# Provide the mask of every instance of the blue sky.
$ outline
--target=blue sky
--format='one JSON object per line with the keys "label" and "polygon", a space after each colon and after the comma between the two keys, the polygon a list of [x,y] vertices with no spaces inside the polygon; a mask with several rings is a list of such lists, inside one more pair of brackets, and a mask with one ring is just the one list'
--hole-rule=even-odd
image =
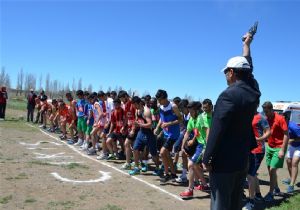
{"label": "blue sky", "polygon": [[211,98],[214,103],[220,93],[227,87],[224,75],[220,71],[225,65],[229,58],[242,53],[242,46],[241,37],[255,21],[259,20],[259,28],[252,46],[252,54],[255,68],[254,73],[260,85],[262,94],[261,101],[270,100],[300,100],[299,87],[300,76],[299,65],[300,29],[299,25],[300,15],[300,1],[158,1],[125,1],[25,1],[1,1],[1,26],[0,65],[5,67],[11,78],[13,87],[16,85],[17,75],[21,68],[26,72],[35,74],[37,79],[42,72],[44,79],[49,72],[52,80],[57,79],[62,82],[72,84],[73,78],[77,81],[82,78],[84,86],[92,85],[97,92],[100,86],[105,90],[109,87],[121,86],[125,89],[132,88],[142,94],[147,91],[153,94],[160,88],[167,90],[171,98],[177,96],[191,95],[196,99]]}

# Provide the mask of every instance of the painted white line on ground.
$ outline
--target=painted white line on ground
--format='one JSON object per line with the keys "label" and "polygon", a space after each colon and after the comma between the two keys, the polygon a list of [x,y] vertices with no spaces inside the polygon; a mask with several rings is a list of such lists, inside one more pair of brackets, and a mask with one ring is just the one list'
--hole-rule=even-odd
{"label": "painted white line on ground", "polygon": [[27,146],[37,146],[44,143],[48,143],[53,144],[57,146],[61,146],[64,145],[59,143],[47,141],[39,141],[33,144],[22,142],[18,142],[22,145]]}
{"label": "painted white line on ground", "polygon": [[60,158],[73,158],[73,156],[61,156],[66,153],[63,152],[61,153],[53,154],[51,155],[39,153],[33,153],[38,156],[35,158],[41,159],[45,159]]}
{"label": "painted white line on ground", "polygon": [[131,176],[127,173],[116,167],[104,162],[98,160],[93,158],[92,157],[82,153],[75,148],[75,147],[70,145],[65,142],[61,142],[58,138],[51,135],[47,133],[41,129],[35,127],[29,124],[26,124],[29,126],[38,129],[43,133],[51,138],[52,138],[66,145],[71,149],[76,152],[83,157],[87,158],[101,164],[117,171],[127,176],[128,178],[128,176],[149,186],[166,194],[180,201],[184,201],[182,198],[174,194],[169,192],[162,188],[148,182],[142,179],[135,176]]}
{"label": "painted white line on ground", "polygon": [[76,184],[80,184],[91,183],[103,182],[111,178],[111,177],[108,172],[98,171],[102,174],[101,178],[93,180],[87,180],[83,181],[77,180],[73,180],[62,177],[57,173],[55,172],[51,173],[55,178],[59,180],[64,182],[68,182]]}
{"label": "painted white line on ground", "polygon": [[32,150],[37,150],[35,149],[42,150],[49,150],[58,149],[56,148],[41,148],[33,147],[29,147],[25,149]]}

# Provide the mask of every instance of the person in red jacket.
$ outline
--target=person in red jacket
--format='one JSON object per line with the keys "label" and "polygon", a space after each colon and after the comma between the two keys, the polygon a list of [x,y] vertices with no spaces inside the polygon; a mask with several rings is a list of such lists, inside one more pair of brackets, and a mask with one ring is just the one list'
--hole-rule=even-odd
{"label": "person in red jacket", "polygon": [[6,87],[4,86],[2,86],[0,92],[0,120],[4,120],[5,118],[5,113],[8,96],[7,94]]}

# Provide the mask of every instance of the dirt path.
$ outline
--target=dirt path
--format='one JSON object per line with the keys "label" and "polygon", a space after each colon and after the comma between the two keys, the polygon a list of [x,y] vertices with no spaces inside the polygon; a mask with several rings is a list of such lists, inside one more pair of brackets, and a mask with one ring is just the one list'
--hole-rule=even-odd
{"label": "dirt path", "polygon": [[[0,122],[0,172],[1,176],[0,189],[0,208],[7,209],[119,209],[209,209],[210,197],[206,192],[194,191],[194,198],[190,200],[181,200],[178,194],[186,188],[172,183],[163,186],[159,185],[158,177],[152,176],[150,172],[130,178],[126,171],[119,170],[123,162],[117,162],[97,161],[94,156],[90,157],[78,151],[77,147],[70,146],[58,140],[56,135],[46,133],[35,127],[31,127],[27,124],[22,122]],[[260,171],[260,179],[268,180],[268,176],[264,162]],[[266,180],[262,185],[262,191],[264,195],[267,192],[268,188]],[[279,170],[279,180],[287,175],[286,170]],[[278,203],[283,198],[277,197]],[[286,189],[280,184],[281,189]],[[263,204],[260,208],[264,208]]]}
{"label": "dirt path", "polygon": [[[206,197],[201,203],[197,198],[189,203],[178,199],[178,193],[185,188],[170,186],[160,186],[157,177],[152,176],[150,172],[145,175],[142,175],[132,178],[124,172],[119,170],[120,164],[103,162],[101,165],[94,157],[90,159],[73,150],[73,146],[68,147],[57,140],[50,137],[41,132],[36,128],[29,127],[24,123],[6,122],[1,124],[0,130],[1,146],[0,144],[1,152],[0,156],[1,160],[1,184],[0,197],[5,198],[7,202],[0,204],[2,209],[117,209],[176,209],[180,208],[197,209],[202,206],[207,208],[209,200],[203,192],[195,193],[200,197]],[[106,180],[93,183],[75,183],[75,181],[91,181],[103,178],[103,176],[100,171],[110,178],[104,177]],[[56,172],[59,176],[68,180],[70,182],[60,181],[51,174]]]}

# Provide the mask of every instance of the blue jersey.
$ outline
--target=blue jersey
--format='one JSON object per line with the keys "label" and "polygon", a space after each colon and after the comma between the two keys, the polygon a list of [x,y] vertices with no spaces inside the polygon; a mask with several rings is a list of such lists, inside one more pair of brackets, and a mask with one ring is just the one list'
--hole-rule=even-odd
{"label": "blue jersey", "polygon": [[89,118],[89,122],[88,126],[93,126],[94,122],[93,108],[93,104],[88,103],[87,105],[87,109],[88,115],[87,115]]}
{"label": "blue jersey", "polygon": [[[173,121],[178,120],[178,118],[176,114],[174,113],[171,102],[166,106],[160,105],[160,116],[161,122],[169,122]],[[180,126],[179,124],[175,124],[167,127],[163,129],[164,135],[167,138],[177,140],[180,134]]]}
{"label": "blue jersey", "polygon": [[85,107],[86,103],[85,99],[79,99],[76,104],[77,116],[78,117],[85,117],[86,115],[85,116],[86,110],[85,112],[86,105]]}
{"label": "blue jersey", "polygon": [[[299,138],[300,136],[300,126],[299,126],[295,123],[291,121],[290,120],[288,126],[290,139],[292,139]],[[293,146],[296,147],[300,146],[300,142],[298,141],[293,141],[295,142],[292,142],[289,144]]]}

